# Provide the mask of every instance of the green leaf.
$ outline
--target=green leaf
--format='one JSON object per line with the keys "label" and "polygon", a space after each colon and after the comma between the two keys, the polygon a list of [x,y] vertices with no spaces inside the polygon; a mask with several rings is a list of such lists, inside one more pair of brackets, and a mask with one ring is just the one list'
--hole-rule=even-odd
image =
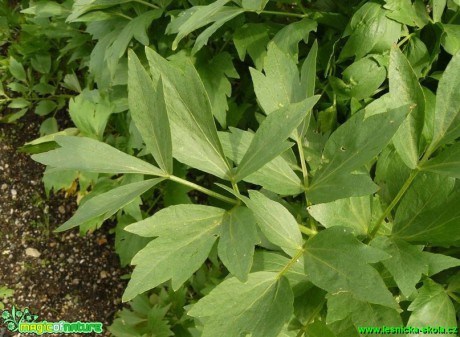
{"label": "green leaf", "polygon": [[454,140],[460,136],[460,90],[453,90],[453,88],[458,88],[460,85],[460,76],[456,76],[460,71],[460,51],[457,54],[453,56],[446,68],[442,76],[438,86],[435,113],[435,119],[433,140],[428,151],[434,151],[438,145],[446,144]]}
{"label": "green leaf", "polygon": [[[192,32],[213,22],[216,22],[219,27],[212,27],[212,33],[208,30],[205,40],[216,30],[227,21],[239,14],[245,12],[241,9],[235,8],[224,7],[230,0],[218,0],[206,6],[196,6],[183,12],[176,18],[171,21],[166,30],[166,34],[177,34],[177,35],[172,44],[172,49],[175,50],[182,39]],[[231,15],[227,16],[224,14],[223,19],[218,15],[227,10],[232,10]],[[200,42],[201,46],[205,44],[205,42]],[[196,52],[199,48],[193,51]]]}
{"label": "green leaf", "polygon": [[[395,215],[393,232],[397,237],[417,235],[418,229],[423,231],[421,222],[427,225],[429,221],[426,217],[426,214],[432,214],[434,209],[438,207],[442,208],[448,199],[450,194],[455,190],[455,179],[431,173],[422,173],[417,176],[401,201]],[[430,226],[436,226],[437,219],[433,213],[434,218],[430,219],[435,222]],[[436,186],[436,189],[427,189],[426,186]],[[424,229],[428,230],[428,227]]]}
{"label": "green leaf", "polygon": [[93,137],[102,140],[104,131],[110,116],[114,112],[114,108],[113,104],[108,97],[104,96],[97,90],[91,90],[85,89],[77,96],[69,100],[69,113],[71,118],[74,123],[83,134],[83,135]]}
{"label": "green leaf", "polygon": [[144,161],[120,151],[106,144],[90,138],[69,136],[56,136],[54,139],[61,147],[55,150],[44,153],[33,155],[32,159],[43,164],[63,169],[69,169],[100,173],[111,173],[115,174],[124,173],[133,173],[162,176],[164,175],[163,171],[156,167]]}
{"label": "green leaf", "polygon": [[372,194],[379,190],[379,186],[374,183],[367,172],[356,171],[351,173],[338,173],[333,176],[324,183],[312,185],[307,189],[307,195],[310,201],[314,203],[326,203],[340,199],[364,196]]}
{"label": "green leaf", "polygon": [[444,11],[447,4],[447,0],[433,0],[433,14],[432,14],[434,23],[435,22],[441,22],[442,16]]}
{"label": "green leaf", "polygon": [[231,55],[225,52],[218,54],[210,60],[206,57],[203,57],[203,60],[197,64],[197,70],[202,79],[210,100],[213,115],[224,129],[227,127],[227,112],[228,108],[227,97],[231,97],[232,89],[229,78],[240,78],[233,64]]}
{"label": "green leaf", "polygon": [[293,296],[288,281],[283,277],[279,277],[277,273],[267,272],[250,273],[247,283],[240,283],[235,277],[224,281],[192,307],[188,314],[191,316],[203,319],[204,325],[202,337],[215,337],[217,331],[220,337],[228,337],[241,336],[249,334],[253,337],[277,337],[284,324],[291,316],[293,309]]}
{"label": "green leaf", "polygon": [[434,275],[444,270],[460,266],[460,259],[446,255],[427,252],[423,252],[423,256],[425,260],[428,265],[428,276]]}
{"label": "green leaf", "polygon": [[40,116],[44,116],[50,113],[56,109],[57,108],[57,104],[53,101],[49,100],[41,100],[37,105],[35,109],[35,114],[36,114]]}
{"label": "green leaf", "polygon": [[414,214],[410,220],[404,222],[400,221],[396,222],[393,231],[394,236],[410,242],[419,243],[429,243],[432,245],[448,246],[453,245],[458,245],[460,242],[460,234],[457,227],[460,226],[460,209],[458,206],[460,202],[460,193],[457,191],[450,195],[448,199],[442,199],[445,201],[436,207]]}
{"label": "green leaf", "polygon": [[316,30],[317,26],[317,22],[307,18],[301,20],[287,25],[278,32],[274,37],[272,41],[282,50],[296,58],[298,57],[298,45],[299,41],[304,40],[307,44],[308,40],[309,33]]}
{"label": "green leaf", "polygon": [[308,212],[326,228],[337,226],[347,227],[351,229],[355,235],[367,235],[371,220],[371,201],[369,196],[362,197],[358,197],[341,199],[328,203],[313,205],[308,207]]}
{"label": "green leaf", "polygon": [[14,109],[20,109],[25,108],[31,105],[31,103],[27,100],[24,98],[20,97],[18,98],[12,99],[8,106],[9,108]]}
{"label": "green leaf", "polygon": [[[408,326],[419,327],[457,327],[455,308],[446,292],[442,286],[429,279],[427,279],[423,287],[419,291],[418,295],[408,308],[412,313],[407,324]],[[432,331],[422,331],[425,333],[429,333]]]}
{"label": "green leaf", "polygon": [[277,202],[271,200],[258,191],[249,191],[250,199],[244,201],[253,213],[258,224],[263,233],[271,243],[281,247],[288,255],[293,256],[295,252],[302,248],[303,240],[296,220],[289,212],[286,208]]}
{"label": "green leaf", "polygon": [[424,123],[425,100],[423,91],[418,81],[417,75],[414,72],[409,62],[402,52],[396,47],[392,47],[390,54],[389,79],[389,87],[391,100],[395,107],[408,104],[411,106],[411,111],[393,138],[393,142],[398,153],[404,162],[409,168],[413,169],[418,165],[420,150],[420,140]]}
{"label": "green leaf", "polygon": [[91,11],[109,8],[117,5],[127,3],[133,0],[89,0],[91,1],[85,0],[76,0],[73,4],[71,14],[67,17],[66,21],[71,22],[78,21],[77,19],[81,16]]}
{"label": "green leaf", "polygon": [[[304,100],[306,97],[298,99],[301,95],[299,93],[300,87],[299,73],[296,65],[292,57],[282,50],[274,43],[268,44],[268,51],[264,61],[264,69],[265,75],[254,69],[250,68],[252,80],[254,85],[254,90],[260,105],[267,115],[284,107],[286,107],[293,103]],[[277,83],[276,87],[273,83]]]}
{"label": "green leaf", "polygon": [[43,54],[41,55],[35,55],[35,57],[31,59],[31,64],[34,69],[39,72],[43,74],[47,74],[50,72],[51,68],[51,55],[49,54]]}
{"label": "green leaf", "polygon": [[268,0],[242,0],[242,7],[247,10],[252,11],[259,11],[263,10],[268,2]]}
{"label": "green leaf", "polygon": [[12,57],[10,57],[9,62],[9,68],[8,68],[10,72],[14,77],[20,81],[27,82],[27,78],[26,73],[22,64]]}
{"label": "green leaf", "polygon": [[59,128],[58,123],[55,117],[50,117],[46,119],[41,123],[39,131],[41,137],[42,136],[52,134],[53,134],[59,131]]}
{"label": "green leaf", "polygon": [[233,275],[243,282],[246,281],[253,262],[254,247],[259,241],[256,228],[256,222],[250,210],[244,207],[239,207],[227,212],[223,220],[221,232],[218,247],[218,254],[224,264],[230,272]]}
{"label": "green leaf", "polygon": [[146,48],[146,52],[154,82],[161,77],[163,78],[166,107],[171,126],[173,149],[173,155],[178,161],[222,178],[227,178],[230,170],[221,146],[212,114],[210,102],[203,84],[194,67],[188,62],[176,64],[167,61],[151,49]]}
{"label": "green leaf", "polygon": [[[405,106],[365,118],[365,110],[358,112],[342,125],[331,135],[326,144],[323,153],[322,160],[323,166],[316,172],[311,184],[308,189],[309,196],[314,203],[331,201],[338,199],[330,192],[329,196],[324,194],[324,188],[338,188],[337,183],[347,179],[340,179],[347,173],[358,169],[367,163],[384,148],[393,136],[405,118],[408,108]],[[356,194],[349,194],[355,192],[353,188],[351,190],[347,188],[342,194],[342,198],[349,196],[356,196]],[[371,186],[368,183],[369,191]]]}
{"label": "green leaf", "polygon": [[58,232],[64,231],[82,224],[95,218],[107,219],[133,200],[163,180],[163,178],[157,178],[120,186],[109,191],[96,196],[90,199],[81,205],[73,216],[56,230]]}
{"label": "green leaf", "polygon": [[[282,156],[278,156],[255,172],[247,176],[242,180],[255,184],[261,185],[266,189],[282,195],[295,195],[301,193],[303,189],[302,183],[287,161]],[[225,155],[238,165],[246,153],[255,135],[251,132],[233,128],[229,128],[231,132],[218,132],[224,151]]]}
{"label": "green leaf", "polygon": [[315,285],[331,293],[342,292],[347,291],[353,294],[355,298],[365,302],[381,305],[397,309],[397,305],[377,271],[368,264],[375,263],[390,257],[387,254],[378,249],[363,244],[344,228],[334,227],[320,232],[308,241],[305,248],[305,271],[308,278]]}
{"label": "green leaf", "polygon": [[[387,73],[385,67],[379,64],[376,60],[371,57],[365,57],[355,62],[345,69],[342,74],[342,79],[331,77],[329,79],[332,86],[336,92],[349,97],[353,97],[360,100],[373,96],[375,92],[382,84],[385,81]],[[369,76],[369,74],[373,74],[373,76]]]}
{"label": "green leaf", "polygon": [[430,20],[426,10],[425,3],[421,0],[415,0],[413,3],[412,0],[385,0],[384,8],[388,9],[387,17],[401,23],[411,26],[415,26],[421,28],[428,24]]}
{"label": "green leaf", "polygon": [[268,31],[269,29],[266,24],[256,23],[246,23],[235,31],[233,37],[233,41],[239,57],[241,61],[244,61],[247,52],[255,64],[256,69],[261,69],[263,65],[263,60],[266,54],[266,47],[269,40]]}
{"label": "green leaf", "polygon": [[263,122],[256,132],[248,149],[237,168],[235,175],[235,180],[238,181],[256,171],[293,145],[286,140],[304,119],[309,119],[311,110],[318,100],[320,96],[313,96],[300,103],[291,104],[285,107],[271,113]]}
{"label": "green leaf", "polygon": [[299,92],[306,93],[306,98],[313,96],[315,91],[316,73],[316,66],[318,50],[318,44],[317,40],[315,40],[309,52],[302,65],[300,76],[301,74],[300,83],[300,88]]}
{"label": "green leaf", "polygon": [[307,325],[305,330],[306,332],[306,336],[311,337],[336,337],[336,336],[330,329],[326,324],[325,322],[318,320],[315,321]]}
{"label": "green leaf", "polygon": [[147,147],[160,167],[166,174],[171,174],[173,165],[171,133],[169,123],[166,107],[163,84],[161,77],[155,86],[150,77],[142,65],[134,52],[130,51],[128,58],[129,67],[128,74],[128,96],[131,115]]}
{"label": "green leaf", "polygon": [[392,257],[382,262],[386,269],[390,272],[399,288],[404,296],[408,297],[416,290],[415,286],[420,281],[422,274],[428,274],[428,263],[424,260],[422,251],[423,247],[412,245],[404,241],[396,239],[391,239],[387,237],[381,236],[376,238],[371,242],[371,246],[378,248],[387,253]]}
{"label": "green leaf", "polygon": [[227,7],[223,6],[219,11],[219,12],[214,15],[212,20],[214,23],[203,31],[200,35],[196,38],[195,43],[192,49],[192,54],[196,53],[205,45],[206,45],[210,37],[222,26],[227,22],[244,12],[242,9],[234,7]]}
{"label": "green leaf", "polygon": [[455,178],[460,179],[460,143],[457,142],[444,150],[431,160],[424,163],[421,167],[422,170],[433,172]]}
{"label": "green leaf", "polygon": [[[400,315],[396,309],[359,300],[349,292],[340,292],[335,294],[330,294],[327,296],[328,300],[327,305],[328,309],[326,323],[329,325],[334,322],[340,321],[349,317],[350,317],[355,327],[359,330],[360,327],[379,327],[383,326],[392,327],[398,327],[402,326],[402,321]],[[376,336],[373,334],[360,334],[360,336]]]}
{"label": "green leaf", "polygon": [[123,301],[129,301],[137,295],[155,287],[172,278],[172,287],[176,290],[201,266],[206,259],[220,232],[223,219],[225,215],[225,210],[213,207],[200,205],[178,205],[169,207],[158,212],[153,216],[125,228],[125,230],[138,235],[150,237],[157,236],[158,238],[152,241],[133,258],[132,264],[136,266],[123,296]]}
{"label": "green leaf", "polygon": [[350,35],[340,54],[340,59],[354,56],[359,59],[371,52],[375,52],[379,53],[387,50],[397,41],[400,35],[402,25],[386,17],[388,11],[384,10],[379,3],[373,2],[367,2],[354,13],[347,29],[344,33],[344,36]]}
{"label": "green leaf", "polygon": [[445,51],[452,55],[455,55],[460,49],[460,26],[457,24],[443,24],[442,26],[444,31],[441,42],[443,47],[444,47]]}
{"label": "green leaf", "polygon": [[[265,250],[257,250],[254,255],[254,259],[252,268],[251,273],[266,271],[279,273],[292,261],[284,255],[285,254],[272,252]],[[289,269],[285,271],[284,275],[288,280],[291,286],[295,292],[295,288],[304,284],[307,280],[304,273],[304,269],[303,256],[293,263],[292,263]]]}

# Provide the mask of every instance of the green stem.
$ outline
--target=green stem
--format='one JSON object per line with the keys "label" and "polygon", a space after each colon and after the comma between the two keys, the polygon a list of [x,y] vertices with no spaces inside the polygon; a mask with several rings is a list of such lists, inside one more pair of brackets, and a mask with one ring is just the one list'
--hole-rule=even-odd
{"label": "green stem", "polygon": [[303,254],[304,253],[304,249],[302,246],[297,252],[283,269],[278,273],[277,278],[279,279],[294,265]]}
{"label": "green stem", "polygon": [[134,2],[136,2],[140,4],[142,4],[149,7],[156,9],[160,8],[159,7],[146,1],[140,0],[134,0]]}
{"label": "green stem", "polygon": [[415,33],[412,33],[404,37],[397,45],[399,47],[401,47],[404,43],[412,38],[412,36],[413,36],[417,33],[413,32]]}
{"label": "green stem", "polygon": [[296,132],[296,141],[299,153],[302,171],[304,183],[304,186],[305,196],[307,200],[306,189],[308,188],[309,184],[308,171],[306,165],[303,149],[302,141],[298,132]]}
{"label": "green stem", "polygon": [[239,195],[240,193],[238,186],[236,182],[232,181],[231,183],[234,191]]}
{"label": "green stem", "polygon": [[401,188],[396,196],[390,204],[383,213],[381,217],[378,219],[374,228],[370,233],[370,237],[373,238],[377,233],[386,217],[390,214],[393,209],[397,204],[403,196],[419,172],[420,171],[416,170],[411,172],[411,173]]}
{"label": "green stem", "polygon": [[299,230],[303,233],[309,236],[313,236],[317,234],[317,231],[309,228],[303,225],[299,224],[298,223]]}
{"label": "green stem", "polygon": [[203,193],[220,200],[234,205],[238,204],[238,201],[227,197],[219,193],[213,191],[201,186],[183,179],[173,175],[172,175],[168,177],[171,180],[181,184],[192,188]]}
{"label": "green stem", "polygon": [[274,15],[291,17],[304,18],[308,16],[308,14],[292,13],[287,12],[271,11],[264,10],[260,11],[256,10],[250,11],[258,14],[265,14]]}

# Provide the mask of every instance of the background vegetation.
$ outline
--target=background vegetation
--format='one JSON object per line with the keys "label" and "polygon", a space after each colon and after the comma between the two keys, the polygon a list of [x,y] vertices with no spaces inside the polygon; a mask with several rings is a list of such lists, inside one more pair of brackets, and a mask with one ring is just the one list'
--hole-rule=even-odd
{"label": "background vegetation", "polygon": [[[123,298],[130,306],[119,313],[110,330],[116,336],[274,336],[358,336],[358,326],[457,326],[460,284],[459,178],[460,134],[460,24],[458,0],[310,1],[227,0],[209,1],[133,0],[49,1],[2,1],[0,9],[1,84],[0,88],[1,122],[11,123],[31,112],[43,117],[40,138],[22,147],[47,167],[43,180],[47,191],[75,188],[80,208],[58,231],[79,227],[81,234],[99,229],[108,218],[117,219],[116,246],[122,265],[136,265]],[[58,118],[71,119],[75,127],[60,130]]]}

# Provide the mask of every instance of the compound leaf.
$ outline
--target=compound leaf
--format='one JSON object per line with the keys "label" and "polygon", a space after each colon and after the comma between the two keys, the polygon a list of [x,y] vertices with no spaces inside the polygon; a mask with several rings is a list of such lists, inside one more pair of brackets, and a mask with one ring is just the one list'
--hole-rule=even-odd
{"label": "compound leaf", "polygon": [[318,100],[320,96],[313,96],[300,103],[291,104],[286,107],[273,112],[264,120],[254,136],[250,145],[246,153],[239,164],[235,174],[235,180],[238,181],[259,169],[293,145],[285,141],[304,119],[309,119],[309,113]]}
{"label": "compound leaf", "polygon": [[152,241],[135,256],[131,263],[136,266],[123,296],[123,301],[128,301],[137,295],[157,286],[171,278],[173,289],[177,290],[205,261],[220,232],[221,224],[225,214],[225,210],[209,206],[199,205],[177,205],[161,210],[151,217],[126,227],[125,230],[143,236],[151,237],[155,236],[159,237]]}
{"label": "compound leaf", "polygon": [[186,61],[175,64],[164,59],[152,49],[146,48],[146,52],[154,82],[158,81],[161,75],[164,82],[164,88],[166,107],[171,126],[173,149],[173,155],[178,161],[222,178],[227,178],[230,168],[225,158],[218,136],[211,109],[211,105],[204,86],[197,72],[191,63]]}

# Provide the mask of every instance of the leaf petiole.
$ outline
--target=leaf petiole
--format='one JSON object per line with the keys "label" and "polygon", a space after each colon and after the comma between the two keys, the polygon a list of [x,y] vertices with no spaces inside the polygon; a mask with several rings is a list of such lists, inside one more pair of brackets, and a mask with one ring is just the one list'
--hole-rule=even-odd
{"label": "leaf petiole", "polygon": [[203,193],[215,198],[233,205],[237,205],[238,201],[234,199],[229,198],[221,194],[201,186],[194,183],[178,177],[173,175],[167,177],[171,180],[181,184],[192,188]]}

